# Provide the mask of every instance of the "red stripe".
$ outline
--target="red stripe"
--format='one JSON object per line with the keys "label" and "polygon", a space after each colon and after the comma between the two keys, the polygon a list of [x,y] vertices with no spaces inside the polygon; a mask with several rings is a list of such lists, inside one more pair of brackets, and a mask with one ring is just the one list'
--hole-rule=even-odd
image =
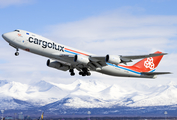
{"label": "red stripe", "polygon": [[90,55],[83,53],[73,50],[66,48],[64,49],[66,50],[80,54],[88,56]]}

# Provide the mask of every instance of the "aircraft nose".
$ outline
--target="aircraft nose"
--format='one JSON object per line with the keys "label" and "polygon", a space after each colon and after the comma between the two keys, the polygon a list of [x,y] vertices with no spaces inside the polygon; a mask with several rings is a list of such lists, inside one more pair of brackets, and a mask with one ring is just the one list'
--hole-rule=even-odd
{"label": "aircraft nose", "polygon": [[7,39],[7,34],[5,33],[6,34],[2,34],[2,37],[5,39]]}
{"label": "aircraft nose", "polygon": [[2,33],[2,37],[7,41],[10,41],[11,37],[10,33],[5,33],[3,35]]}

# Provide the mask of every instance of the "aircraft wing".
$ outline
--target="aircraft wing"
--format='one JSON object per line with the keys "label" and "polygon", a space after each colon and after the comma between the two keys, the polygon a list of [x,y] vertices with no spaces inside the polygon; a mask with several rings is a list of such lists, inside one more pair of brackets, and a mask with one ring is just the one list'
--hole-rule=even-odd
{"label": "aircraft wing", "polygon": [[[100,68],[107,65],[106,63],[106,59],[105,61],[106,57],[104,56],[85,56],[88,57],[89,61],[88,66],[89,66],[94,69]],[[145,58],[159,56],[168,54],[166,53],[152,53],[154,54],[140,55],[136,55],[128,56],[116,55],[120,57],[120,63],[122,63],[126,64],[128,62],[132,62],[133,59],[140,59]],[[58,55],[56,54],[52,54],[57,57],[54,58],[58,57],[57,56],[61,58],[65,61],[69,60],[68,61],[68,62],[71,61],[75,62],[74,61],[74,59],[75,55],[62,54]],[[82,63],[78,63],[76,64],[80,64]]]}
{"label": "aircraft wing", "polygon": [[[140,59],[145,58],[159,56],[168,54],[166,53],[152,53],[154,54],[140,55],[136,55],[128,56],[124,56],[120,55],[121,64],[122,63],[132,62],[132,60],[136,59]],[[104,66],[107,65],[105,60],[105,56],[90,56],[90,61],[94,63],[94,62],[98,62]]]}
{"label": "aircraft wing", "polygon": [[91,63],[96,64],[97,63],[101,65],[102,66],[103,66],[107,65],[105,61],[105,56],[90,56],[89,60],[90,60]]}
{"label": "aircraft wing", "polygon": [[[107,65],[105,61],[105,57],[103,56],[88,56],[89,61],[88,66],[89,66],[94,69],[99,68],[103,67],[101,66],[106,66]],[[61,58],[66,60],[65,61],[67,60],[75,62],[74,61],[74,59],[75,55],[67,55],[63,54],[58,56]],[[82,63],[78,63],[76,64],[80,64]]]}
{"label": "aircraft wing", "polygon": [[120,56],[121,59],[123,63],[126,62],[132,62],[133,59],[140,59],[145,58],[159,56],[168,54],[166,53],[154,53],[152,54],[143,55],[139,55],[125,56]]}

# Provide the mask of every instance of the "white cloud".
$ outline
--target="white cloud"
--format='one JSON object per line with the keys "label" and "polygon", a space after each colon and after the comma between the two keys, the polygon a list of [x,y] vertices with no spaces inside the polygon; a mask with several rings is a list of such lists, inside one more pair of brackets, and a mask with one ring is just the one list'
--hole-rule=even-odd
{"label": "white cloud", "polygon": [[13,5],[21,5],[22,4],[32,2],[29,0],[0,0],[0,8],[2,8]]}
{"label": "white cloud", "polygon": [[[104,52],[110,52],[115,54],[118,53],[128,53],[128,54],[134,51],[134,53],[149,52],[156,48],[156,49],[165,50],[169,48],[176,46],[176,40],[172,45],[170,38],[176,37],[177,29],[176,25],[177,23],[177,16],[136,16],[128,14],[122,14],[120,10],[112,13],[89,18],[79,21],[62,24],[56,25],[51,26],[47,28],[49,32],[45,35],[61,43],[74,47],[98,54],[107,54]],[[122,50],[125,51],[127,52],[122,52]]]}

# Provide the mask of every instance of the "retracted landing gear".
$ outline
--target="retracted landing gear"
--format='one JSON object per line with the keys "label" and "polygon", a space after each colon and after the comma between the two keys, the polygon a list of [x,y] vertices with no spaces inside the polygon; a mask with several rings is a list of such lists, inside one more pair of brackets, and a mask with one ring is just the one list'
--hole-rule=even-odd
{"label": "retracted landing gear", "polygon": [[69,71],[71,76],[74,76],[75,74],[73,69],[70,69]]}
{"label": "retracted landing gear", "polygon": [[18,56],[19,54],[19,52],[17,51],[19,51],[17,47],[16,49],[15,56]]}

